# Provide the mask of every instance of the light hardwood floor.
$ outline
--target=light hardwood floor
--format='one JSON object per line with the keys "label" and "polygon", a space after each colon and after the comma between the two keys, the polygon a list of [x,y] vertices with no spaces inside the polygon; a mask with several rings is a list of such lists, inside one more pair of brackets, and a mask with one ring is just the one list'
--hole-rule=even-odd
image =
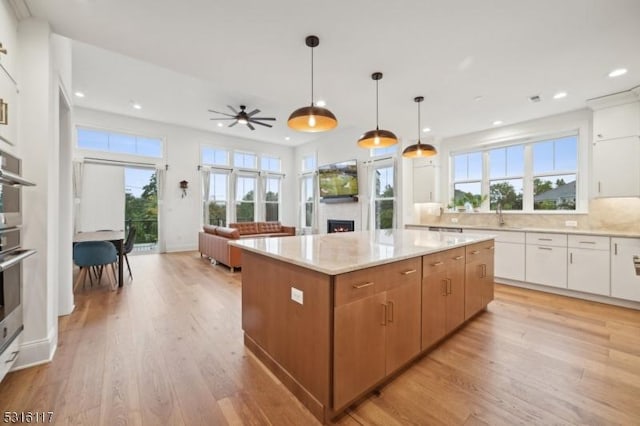
{"label": "light hardwood floor", "polygon": [[[51,364],[10,373],[0,385],[0,415],[5,411],[54,411],[56,424],[209,425],[313,425],[317,422],[297,401],[243,346],[240,305],[241,273],[232,274],[223,266],[212,266],[195,252],[131,257],[135,280],[119,292],[110,292],[106,285],[77,291],[75,313],[60,319],[58,350]],[[448,425],[583,424],[640,425],[640,312],[505,286],[496,286],[496,300],[481,315],[386,386],[335,421],[341,425],[444,424]]]}

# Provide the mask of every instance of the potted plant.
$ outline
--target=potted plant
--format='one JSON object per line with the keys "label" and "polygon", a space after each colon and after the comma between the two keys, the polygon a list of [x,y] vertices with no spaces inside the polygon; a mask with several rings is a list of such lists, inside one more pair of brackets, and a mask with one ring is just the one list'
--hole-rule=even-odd
{"label": "potted plant", "polygon": [[487,194],[482,195],[480,194],[475,194],[470,196],[468,201],[470,202],[475,212],[478,212],[481,205],[487,200],[488,196]]}

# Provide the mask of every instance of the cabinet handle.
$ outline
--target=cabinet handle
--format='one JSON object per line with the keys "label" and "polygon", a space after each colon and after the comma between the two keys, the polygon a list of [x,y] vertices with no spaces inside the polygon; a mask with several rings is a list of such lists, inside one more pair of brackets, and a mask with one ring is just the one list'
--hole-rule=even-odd
{"label": "cabinet handle", "polygon": [[442,290],[441,294],[442,296],[446,296],[447,294],[447,280],[445,279],[444,278],[441,282],[442,286]]}
{"label": "cabinet handle", "polygon": [[19,353],[19,351],[15,351],[13,352],[12,353],[12,357],[9,359],[4,362],[6,363],[10,363],[14,361],[17,357]]}
{"label": "cabinet handle", "polygon": [[430,265],[434,267],[436,266],[440,266],[444,264],[444,262],[443,261],[439,261],[434,263],[433,263]]}
{"label": "cabinet handle", "polygon": [[394,305],[392,301],[389,301],[388,304],[387,312],[388,316],[388,323],[392,323],[394,319]]}
{"label": "cabinet handle", "polygon": [[457,256],[452,259],[454,260],[460,260],[464,258],[464,256]]}
{"label": "cabinet handle", "polygon": [[538,238],[539,241],[552,241],[552,238]]}
{"label": "cabinet handle", "polygon": [[544,250],[551,251],[554,249],[547,247],[538,247],[539,250]]}
{"label": "cabinet handle", "polygon": [[479,278],[482,278],[483,276],[483,265],[478,265],[479,273]]}
{"label": "cabinet handle", "polygon": [[598,193],[602,192],[601,191],[601,183],[602,182],[598,181]]}
{"label": "cabinet handle", "polygon": [[472,251],[471,254],[475,255],[480,253],[480,251],[478,250],[474,250],[476,251]]}
{"label": "cabinet handle", "polygon": [[596,242],[592,241],[579,241],[580,244],[596,244]]}
{"label": "cabinet handle", "polygon": [[494,250],[495,247],[494,246],[490,246],[489,248],[488,246],[488,250]]}
{"label": "cabinet handle", "polygon": [[374,285],[374,282],[367,282],[359,284],[354,284],[352,287],[355,289],[360,289]]}
{"label": "cabinet handle", "polygon": [[447,295],[453,294],[452,293],[452,283],[451,279],[447,278]]}
{"label": "cabinet handle", "polygon": [[614,243],[614,255],[618,255],[618,244],[616,243]]}
{"label": "cabinet handle", "polygon": [[487,270],[487,266],[486,264],[482,264],[483,270],[483,277],[484,279],[487,275],[486,270]]}
{"label": "cabinet handle", "polygon": [[429,200],[432,201],[433,201],[432,193],[430,190],[429,195]]}
{"label": "cabinet handle", "polygon": [[5,54],[7,54],[7,50],[5,47],[4,49],[2,43],[0,43],[0,53]]}
{"label": "cabinet handle", "polygon": [[381,304],[382,308],[382,314],[383,314],[382,318],[382,322],[381,324],[382,326],[386,326],[387,324],[387,305],[385,304]]}
{"label": "cabinet handle", "polygon": [[569,259],[571,265],[573,262],[573,254],[571,251],[569,254]]}
{"label": "cabinet handle", "polygon": [[412,274],[416,272],[416,269],[413,269],[409,270],[401,272],[402,275],[408,275]]}

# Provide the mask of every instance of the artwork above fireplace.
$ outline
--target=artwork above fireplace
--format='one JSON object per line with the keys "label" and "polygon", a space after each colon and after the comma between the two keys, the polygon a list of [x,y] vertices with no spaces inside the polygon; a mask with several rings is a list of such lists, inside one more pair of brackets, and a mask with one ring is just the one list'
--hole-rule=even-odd
{"label": "artwork above fireplace", "polygon": [[328,219],[327,222],[327,233],[349,232],[353,232],[355,229],[355,220],[342,220]]}

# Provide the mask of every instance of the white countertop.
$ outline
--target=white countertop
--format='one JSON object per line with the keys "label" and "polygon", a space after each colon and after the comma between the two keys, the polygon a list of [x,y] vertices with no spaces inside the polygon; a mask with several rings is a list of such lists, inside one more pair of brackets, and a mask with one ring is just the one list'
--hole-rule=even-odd
{"label": "white countertop", "polygon": [[512,232],[529,232],[552,233],[564,234],[587,235],[607,236],[617,237],[640,238],[640,233],[624,231],[602,230],[590,230],[571,228],[538,228],[530,227],[492,226],[470,225],[461,225],[453,223],[449,224],[408,224],[406,226],[423,228],[428,229],[429,227],[452,228],[456,228],[474,230],[505,231]]}
{"label": "white countertop", "polygon": [[254,252],[300,266],[330,275],[336,275],[373,266],[424,255],[474,243],[494,239],[491,235],[432,232],[425,230],[412,230],[394,229],[390,230],[364,231],[302,236],[232,240],[229,244]]}

